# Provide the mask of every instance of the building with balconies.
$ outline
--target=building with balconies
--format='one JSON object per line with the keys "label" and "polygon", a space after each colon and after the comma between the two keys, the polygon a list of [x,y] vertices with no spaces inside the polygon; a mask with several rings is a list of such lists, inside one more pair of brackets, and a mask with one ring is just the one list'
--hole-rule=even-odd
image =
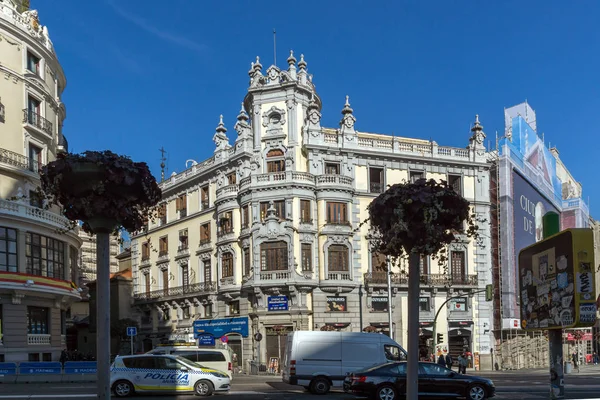
{"label": "building with balconies", "polygon": [[[366,237],[367,225],[356,231],[367,215],[367,205],[390,184],[422,178],[445,180],[470,201],[474,212],[484,220],[489,213],[489,174],[482,127],[477,120],[464,148],[443,147],[432,141],[361,132],[355,129],[356,118],[347,96],[339,129],[321,127],[321,102],[303,56],[298,61],[291,53],[286,70],[271,65],[264,75],[258,58],[251,68],[249,88],[234,126],[237,136],[231,145],[222,115],[213,138],[216,145],[213,156],[159,183],[164,195],[157,221],[149,223],[147,232],[132,235],[132,264],[134,279],[134,303],[141,313],[141,337],[150,346],[161,340],[194,340],[193,321],[206,320],[196,334],[224,334],[241,361],[281,359],[286,343],[282,336],[293,330],[333,329],[350,331],[375,330],[390,334],[387,309],[393,307],[392,333],[401,344],[407,341],[407,294],[406,265],[392,267],[392,304],[388,304],[386,278],[377,254],[371,254]],[[465,349],[476,352],[483,343],[489,349],[491,338],[491,311],[482,294],[470,295],[492,281],[488,223],[482,223],[479,246],[465,239],[451,246],[448,270],[428,258],[423,259],[421,300],[421,315],[424,352],[436,309],[450,297],[457,297],[441,312],[436,331],[444,334],[443,346],[456,352]]]}
{"label": "building with balconies", "polygon": [[46,28],[40,24],[37,11],[28,9],[29,1],[5,0],[0,3],[0,69],[4,79],[0,80],[0,132],[2,139],[0,143],[0,361],[38,361],[58,360],[61,349],[65,348],[65,315],[71,303],[80,299],[80,295],[70,282],[76,280],[75,273],[81,241],[75,231],[62,232],[69,222],[55,210],[42,208],[42,200],[35,195],[40,184],[38,172],[40,166],[54,159],[59,152],[67,150],[66,140],[61,131],[66,112],[61,96],[66,84],[65,75],[55,53]]}
{"label": "building with balconies", "polygon": [[[96,280],[97,256],[96,236],[80,230],[79,235],[82,240],[82,245],[80,249],[79,272],[79,282],[76,282],[78,286],[83,286],[87,283]],[[119,238],[111,234],[110,241],[110,259],[109,261],[110,273],[115,273],[119,271],[119,263],[117,256],[119,253]]]}

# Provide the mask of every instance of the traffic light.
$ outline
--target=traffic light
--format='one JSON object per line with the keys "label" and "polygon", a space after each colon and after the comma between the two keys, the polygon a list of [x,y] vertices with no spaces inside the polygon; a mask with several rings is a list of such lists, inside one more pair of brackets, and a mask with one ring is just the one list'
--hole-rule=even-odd
{"label": "traffic light", "polygon": [[436,343],[443,343],[443,334],[441,333],[437,333],[436,339]]}
{"label": "traffic light", "polygon": [[487,284],[485,290],[485,300],[488,301],[492,301],[493,299],[493,285],[491,284]]}

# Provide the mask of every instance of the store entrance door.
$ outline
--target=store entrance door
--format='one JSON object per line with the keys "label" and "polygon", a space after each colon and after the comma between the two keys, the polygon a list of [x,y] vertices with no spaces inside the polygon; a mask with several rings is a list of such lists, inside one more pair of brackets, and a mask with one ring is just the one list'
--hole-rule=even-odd
{"label": "store entrance door", "polygon": [[266,348],[267,358],[266,363],[268,372],[274,374],[279,374],[281,362],[286,352],[287,342],[287,334],[293,331],[293,327],[289,326],[280,326],[266,327]]}

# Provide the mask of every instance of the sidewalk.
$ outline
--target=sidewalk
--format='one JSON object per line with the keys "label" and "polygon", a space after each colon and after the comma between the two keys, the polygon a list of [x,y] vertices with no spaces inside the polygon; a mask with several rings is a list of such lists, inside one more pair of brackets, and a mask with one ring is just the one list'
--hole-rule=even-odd
{"label": "sidewalk", "polygon": [[[549,374],[549,368],[530,368],[526,369],[510,370],[488,371],[490,370],[480,371],[468,370],[467,374],[482,376],[512,375],[540,375]],[[580,373],[575,370],[571,371],[571,373],[564,375],[600,375],[600,365],[584,365],[580,367]]]}

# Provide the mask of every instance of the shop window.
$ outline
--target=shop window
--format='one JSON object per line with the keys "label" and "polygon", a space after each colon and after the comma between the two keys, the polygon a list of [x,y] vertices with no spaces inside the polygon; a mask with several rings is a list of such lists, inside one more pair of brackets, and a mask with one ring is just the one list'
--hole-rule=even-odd
{"label": "shop window", "polygon": [[386,297],[380,296],[378,297],[372,297],[371,300],[371,311],[374,312],[387,312],[388,310],[388,298]]}
{"label": "shop window", "polygon": [[261,244],[261,271],[269,271],[288,270],[288,250],[287,243],[283,241],[278,241],[276,242],[267,242]]}

